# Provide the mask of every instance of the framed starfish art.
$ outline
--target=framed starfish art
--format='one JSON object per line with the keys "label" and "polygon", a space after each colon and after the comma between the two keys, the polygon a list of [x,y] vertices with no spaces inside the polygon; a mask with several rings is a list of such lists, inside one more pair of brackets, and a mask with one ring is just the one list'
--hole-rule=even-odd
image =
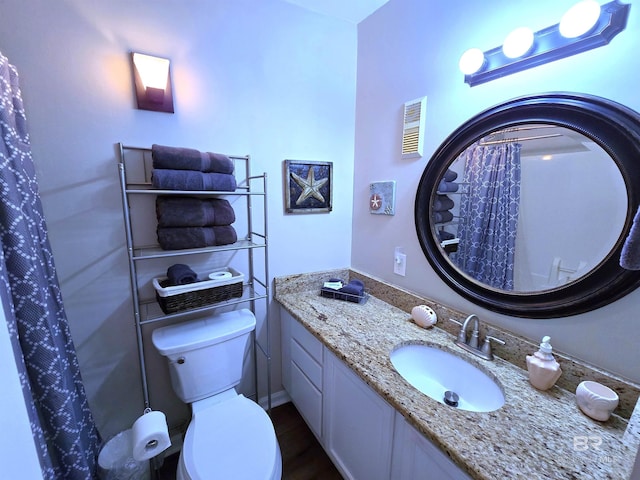
{"label": "framed starfish art", "polygon": [[284,160],[285,208],[287,213],[313,213],[330,212],[332,208],[332,174],[333,166],[331,162]]}

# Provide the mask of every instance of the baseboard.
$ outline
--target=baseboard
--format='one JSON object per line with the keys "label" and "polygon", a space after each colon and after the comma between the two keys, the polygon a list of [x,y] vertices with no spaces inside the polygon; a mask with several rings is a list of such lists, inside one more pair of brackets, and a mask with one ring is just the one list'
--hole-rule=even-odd
{"label": "baseboard", "polygon": [[[272,408],[282,405],[291,401],[289,394],[284,390],[279,391],[271,394],[271,404]],[[265,395],[265,397],[261,397],[258,403],[262,406],[265,410],[268,409],[268,399]]]}

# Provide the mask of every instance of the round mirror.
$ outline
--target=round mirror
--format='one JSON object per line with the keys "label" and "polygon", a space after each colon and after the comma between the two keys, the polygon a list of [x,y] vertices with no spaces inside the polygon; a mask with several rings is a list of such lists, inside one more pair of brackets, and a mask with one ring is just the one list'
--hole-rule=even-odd
{"label": "round mirror", "polygon": [[620,252],[633,220],[640,197],[640,115],[626,107],[598,97],[564,93],[552,93],[519,98],[491,108],[470,119],[446,139],[430,160],[419,183],[415,207],[415,220],[419,241],[427,258],[438,274],[456,291],[477,304],[498,312],[530,318],[546,318],[577,314],[603,306],[628,293],[640,285],[640,272],[626,271],[619,266]]}

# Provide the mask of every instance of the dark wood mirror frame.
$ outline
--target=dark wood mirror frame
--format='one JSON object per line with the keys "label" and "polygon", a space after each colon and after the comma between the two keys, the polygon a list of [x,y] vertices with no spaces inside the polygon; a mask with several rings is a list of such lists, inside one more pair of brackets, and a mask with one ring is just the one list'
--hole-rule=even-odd
{"label": "dark wood mirror frame", "polygon": [[[554,92],[516,98],[485,110],[464,123],[441,144],[429,161],[419,182],[415,202],[415,223],[419,242],[427,259],[438,275],[454,290],[472,302],[493,311],[509,315],[528,318],[552,318],[570,316],[600,308],[626,295],[640,286],[640,271],[624,270],[619,264],[621,250],[633,222],[634,215],[640,203],[640,114],[621,104],[599,97],[574,93]],[[602,147],[617,165],[625,182],[628,199],[626,221],[616,243],[608,255],[593,269],[580,279],[557,288],[536,292],[512,292],[494,289],[478,282],[464,274],[447,259],[437,240],[430,219],[430,207],[435,197],[437,185],[449,166],[471,144],[491,132],[525,124],[552,124],[572,129],[591,139]]]}

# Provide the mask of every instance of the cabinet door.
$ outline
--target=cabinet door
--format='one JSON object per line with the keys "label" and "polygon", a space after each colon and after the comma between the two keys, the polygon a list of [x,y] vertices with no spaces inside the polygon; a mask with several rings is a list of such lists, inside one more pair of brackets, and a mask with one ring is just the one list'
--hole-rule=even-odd
{"label": "cabinet door", "polygon": [[297,365],[293,361],[291,364],[291,386],[290,395],[295,406],[311,430],[319,441],[321,441],[322,433],[322,394],[313,384],[310,380]]}
{"label": "cabinet door", "polygon": [[390,475],[394,420],[394,409],[388,404],[371,388],[334,355],[325,348],[323,369],[324,373],[323,389],[324,401],[324,447],[327,452],[343,475],[348,479],[359,480],[388,480]]}
{"label": "cabinet door", "polygon": [[432,443],[408,423],[401,414],[396,413],[392,467],[392,480],[413,480],[421,478],[431,478],[441,480],[470,480],[469,476],[464,472],[450,459]]}

